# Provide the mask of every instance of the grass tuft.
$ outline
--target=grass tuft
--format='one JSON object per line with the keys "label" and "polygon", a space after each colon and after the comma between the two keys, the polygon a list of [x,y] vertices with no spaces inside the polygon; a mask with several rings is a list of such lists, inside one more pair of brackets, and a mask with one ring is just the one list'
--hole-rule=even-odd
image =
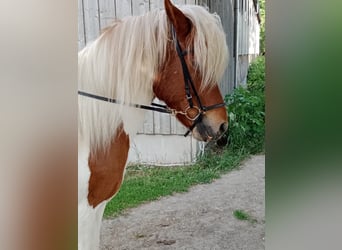
{"label": "grass tuft", "polygon": [[248,214],[249,213],[242,211],[244,210],[235,210],[233,213],[234,217],[239,220],[243,220],[248,221],[252,223],[256,223],[257,221],[256,219],[252,218],[253,217]]}

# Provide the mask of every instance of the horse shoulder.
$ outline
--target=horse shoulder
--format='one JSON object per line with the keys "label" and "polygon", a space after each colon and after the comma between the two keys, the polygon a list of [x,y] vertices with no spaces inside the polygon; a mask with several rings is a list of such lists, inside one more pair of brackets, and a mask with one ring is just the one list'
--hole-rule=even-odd
{"label": "horse shoulder", "polygon": [[90,176],[88,190],[88,196],[87,196],[89,205],[95,207],[102,202],[109,199],[115,195],[118,191],[121,185],[123,178],[128,155],[129,147],[129,137],[126,133],[121,127],[112,141],[108,149],[104,150],[97,150],[94,154],[90,153],[88,163],[90,170]]}

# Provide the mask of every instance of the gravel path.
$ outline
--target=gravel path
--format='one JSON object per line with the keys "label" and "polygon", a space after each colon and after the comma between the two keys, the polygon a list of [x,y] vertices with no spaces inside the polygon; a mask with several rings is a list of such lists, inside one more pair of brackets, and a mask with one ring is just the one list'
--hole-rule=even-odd
{"label": "gravel path", "polygon": [[[152,250],[159,249],[179,249],[217,250],[221,249],[240,250],[259,250],[264,249],[265,225],[265,155],[260,155],[252,157],[243,163],[240,168],[227,174],[210,184],[193,186],[187,193],[177,194],[128,210],[126,214],[117,218],[103,221],[101,235],[101,249],[133,250],[140,249]],[[233,216],[233,212],[238,209],[245,211],[257,222],[242,221],[238,220]]]}

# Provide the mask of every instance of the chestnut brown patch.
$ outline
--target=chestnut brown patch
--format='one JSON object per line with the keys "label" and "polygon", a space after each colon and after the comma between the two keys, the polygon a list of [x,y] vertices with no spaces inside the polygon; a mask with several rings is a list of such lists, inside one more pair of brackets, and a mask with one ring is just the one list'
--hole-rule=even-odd
{"label": "chestnut brown patch", "polygon": [[118,131],[116,135],[108,149],[104,150],[99,150],[89,155],[88,163],[90,168],[91,175],[89,180],[88,197],[88,201],[91,206],[95,207],[102,202],[110,198],[117,193],[121,185],[128,155],[129,145],[129,136],[125,132],[122,125],[118,129]]}

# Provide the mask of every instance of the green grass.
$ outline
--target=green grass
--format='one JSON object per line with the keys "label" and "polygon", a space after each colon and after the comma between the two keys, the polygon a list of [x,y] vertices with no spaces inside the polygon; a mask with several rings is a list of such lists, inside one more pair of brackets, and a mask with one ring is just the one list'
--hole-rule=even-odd
{"label": "green grass", "polygon": [[222,174],[236,167],[246,157],[246,153],[242,151],[231,151],[227,149],[223,151],[214,153],[215,152],[208,153],[195,164],[191,166],[173,167],[150,167],[142,166],[128,167],[125,175],[125,179],[118,194],[107,204],[104,215],[107,217],[113,217],[122,213],[125,209],[135,207],[143,203],[157,199],[163,196],[170,195],[177,192],[185,192],[192,186],[196,184],[210,183],[211,182]]}
{"label": "green grass", "polygon": [[243,220],[248,221],[252,223],[258,222],[257,221],[257,220],[253,218],[246,212],[242,210],[235,210],[233,213],[234,217],[239,220]]}

